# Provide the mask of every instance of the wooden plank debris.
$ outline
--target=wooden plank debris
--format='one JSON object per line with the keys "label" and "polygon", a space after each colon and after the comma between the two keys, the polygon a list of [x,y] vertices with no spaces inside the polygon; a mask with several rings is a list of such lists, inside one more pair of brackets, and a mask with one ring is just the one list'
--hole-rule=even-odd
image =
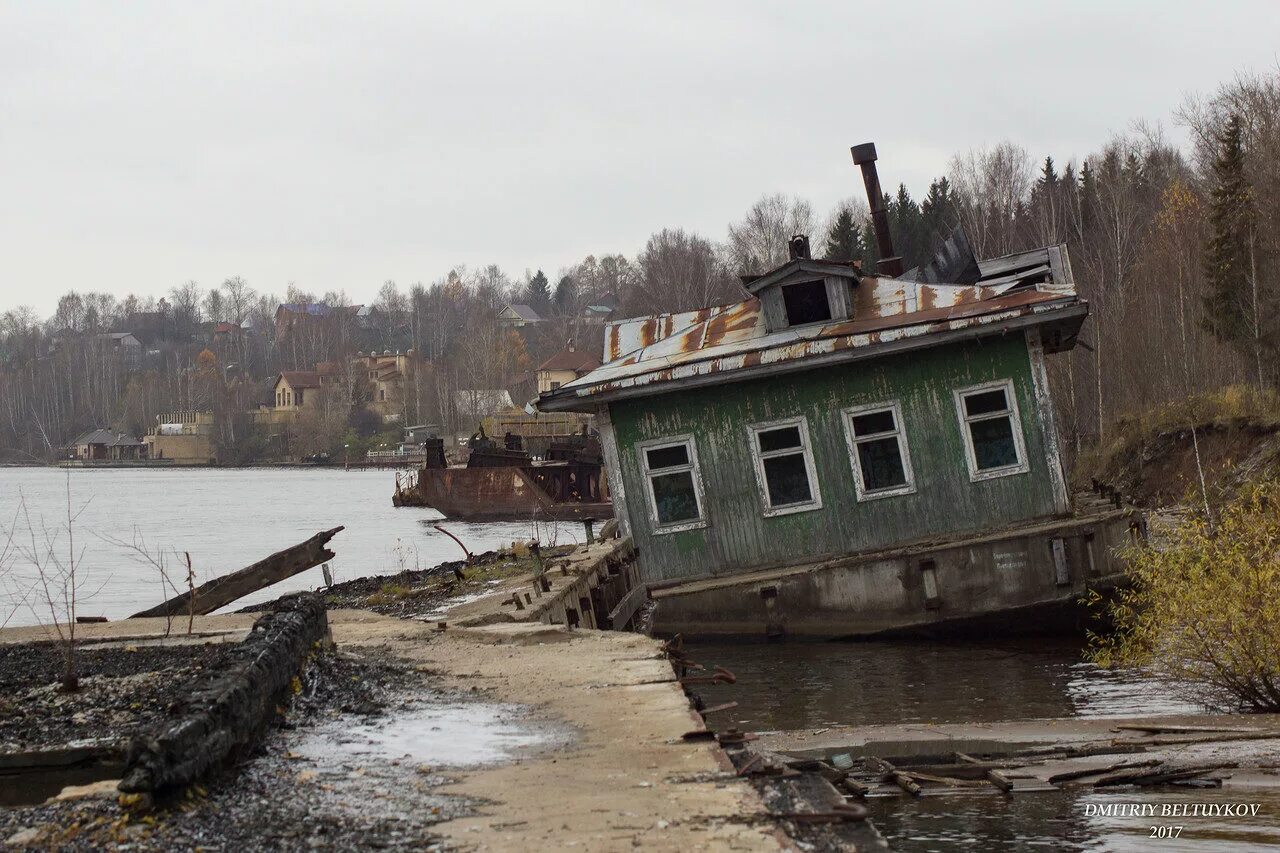
{"label": "wooden plank debris", "polygon": [[1116,771],[1144,767],[1158,766],[1161,762],[1156,759],[1120,762],[1098,767],[1089,768],[1066,771],[1048,776],[1047,781],[1054,784],[1072,781],[1095,775],[1109,774]]}
{"label": "wooden plank debris", "polygon": [[345,527],[340,526],[318,533],[302,543],[280,551],[248,567],[214,579],[156,606],[134,614],[129,618],[141,618],[193,614],[205,615],[258,590],[333,559],[336,555],[326,547],[329,540]]}
{"label": "wooden plank debris", "polygon": [[1111,787],[1125,785],[1141,786],[1167,784],[1171,782],[1186,780],[1199,777],[1216,770],[1234,768],[1239,765],[1235,761],[1192,765],[1161,765],[1156,768],[1133,768],[1112,773],[1100,778],[1093,783],[1094,787]]}
{"label": "wooden plank debris", "polygon": [[883,781],[890,781],[912,796],[917,797],[921,796],[922,790],[921,786],[906,774],[900,771],[892,764],[882,759],[872,756],[866,756],[864,760],[864,765],[868,771],[878,774]]}
{"label": "wooden plank debris", "polygon": [[1130,731],[1147,733],[1156,735],[1161,734],[1216,734],[1239,733],[1258,733],[1262,730],[1255,727],[1232,727],[1159,724],[1126,724],[1114,726],[1113,731]]}

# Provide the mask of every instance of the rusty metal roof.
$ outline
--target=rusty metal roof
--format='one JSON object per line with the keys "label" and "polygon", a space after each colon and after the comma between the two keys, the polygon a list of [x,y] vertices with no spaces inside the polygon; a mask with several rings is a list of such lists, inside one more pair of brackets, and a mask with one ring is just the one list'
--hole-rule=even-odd
{"label": "rusty metal roof", "polygon": [[705,381],[721,382],[752,378],[762,373],[809,369],[831,362],[867,357],[1034,325],[1061,323],[1068,334],[1063,348],[1074,344],[1074,335],[1088,310],[1070,281],[1064,252],[1052,258],[1040,251],[981,262],[983,279],[972,285],[934,284],[890,278],[865,277],[853,284],[853,318],[768,332],[757,298],[726,306],[617,321],[607,325],[603,366],[538,398],[543,410],[586,409],[612,398],[660,393]]}

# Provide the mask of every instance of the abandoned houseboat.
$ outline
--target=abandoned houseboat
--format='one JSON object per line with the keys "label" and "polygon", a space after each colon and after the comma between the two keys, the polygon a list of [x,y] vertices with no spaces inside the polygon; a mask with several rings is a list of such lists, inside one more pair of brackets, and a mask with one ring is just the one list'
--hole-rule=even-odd
{"label": "abandoned houseboat", "polygon": [[[1071,502],[1046,377],[1045,356],[1072,348],[1089,309],[1075,289],[1064,245],[977,262],[958,233],[926,267],[902,274],[884,228],[880,275],[809,256],[807,237],[793,239],[788,263],[743,283],[751,295],[744,302],[686,313],[629,319],[608,324],[603,366],[538,398],[541,410],[596,413],[620,530],[634,539],[641,574],[657,604],[654,627],[661,632],[849,636],[981,624],[1010,629],[1065,612],[1086,588],[1115,584],[1119,570],[1112,552],[1141,530],[1140,520],[1125,508]],[[867,187],[881,197],[873,166]]]}

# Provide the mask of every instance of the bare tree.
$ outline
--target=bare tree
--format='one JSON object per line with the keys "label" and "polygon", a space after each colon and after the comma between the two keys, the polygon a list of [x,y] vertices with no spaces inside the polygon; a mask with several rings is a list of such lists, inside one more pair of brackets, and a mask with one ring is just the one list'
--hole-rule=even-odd
{"label": "bare tree", "polygon": [[650,237],[638,258],[639,274],[635,285],[624,299],[623,309],[630,314],[660,313],[692,310],[717,304],[722,304],[743,298],[742,288],[727,271],[710,241],[696,234],[679,229],[664,229]]}
{"label": "bare tree", "polygon": [[807,200],[780,193],[763,196],[751,206],[742,220],[729,226],[728,237],[728,264],[735,273],[746,274],[763,273],[787,261],[789,239],[796,235],[814,235],[816,224],[812,207]]}
{"label": "bare tree", "polygon": [[[8,535],[16,554],[34,570],[35,576],[32,590],[43,604],[62,651],[63,667],[61,678],[62,689],[68,692],[78,690],[79,684],[76,650],[77,605],[87,597],[81,594],[87,580],[82,570],[83,548],[78,551],[75,537],[76,521],[85,506],[75,509],[73,504],[70,475],[68,470],[66,489],[65,518],[59,528],[51,529],[42,521],[38,524],[32,520],[25,495],[19,497],[19,510],[25,530],[19,532],[23,541],[11,530]],[[29,594],[26,599],[37,621],[41,621]],[[65,533],[65,544],[61,541]]]}
{"label": "bare tree", "polygon": [[227,321],[238,325],[244,322],[252,308],[256,293],[241,276],[233,276],[224,280],[221,285],[224,296],[224,302]]}
{"label": "bare tree", "polygon": [[955,191],[955,200],[961,223],[978,257],[991,257],[1010,253],[1016,249],[1018,215],[1030,192],[1033,169],[1031,157],[1024,148],[1007,141],[992,148],[974,149],[951,158],[948,172]]}

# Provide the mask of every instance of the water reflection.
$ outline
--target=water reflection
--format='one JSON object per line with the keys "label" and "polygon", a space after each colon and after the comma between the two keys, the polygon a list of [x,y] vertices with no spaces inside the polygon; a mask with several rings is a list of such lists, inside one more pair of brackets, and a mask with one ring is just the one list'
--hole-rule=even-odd
{"label": "water reflection", "polygon": [[752,643],[698,642],[687,644],[688,655],[701,664],[725,666],[738,676],[737,684],[699,688],[708,705],[735,700],[739,707],[725,713],[744,727],[758,731],[807,729],[839,725],[924,722],[942,723],[985,722],[1054,717],[1099,717],[1157,713],[1192,713],[1200,708],[1177,700],[1165,685],[1133,674],[1102,670],[1081,660],[1081,640],[1069,638],[1033,638],[985,643],[937,642]]}

